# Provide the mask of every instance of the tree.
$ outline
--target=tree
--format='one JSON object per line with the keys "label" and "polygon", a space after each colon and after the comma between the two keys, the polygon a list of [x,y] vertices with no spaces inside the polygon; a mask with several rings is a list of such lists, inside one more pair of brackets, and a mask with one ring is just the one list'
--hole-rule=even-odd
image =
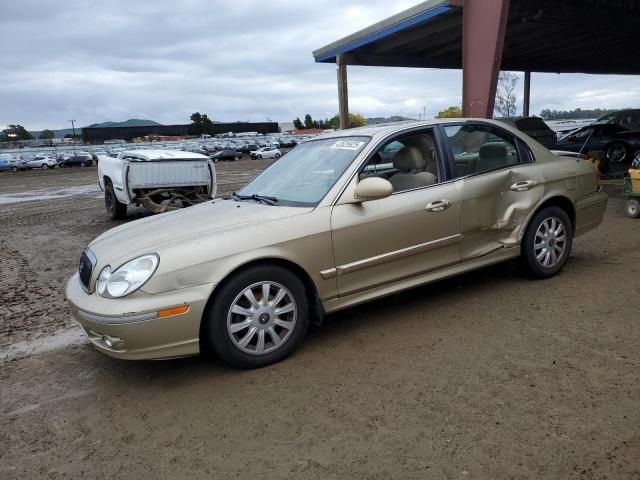
{"label": "tree", "polygon": [[300,130],[301,130],[305,127],[304,126],[302,122],[298,116],[293,122],[295,129]]}
{"label": "tree", "polygon": [[54,132],[48,129],[44,129],[40,134],[38,138],[40,139],[49,140],[50,140],[56,137],[55,136]]}
{"label": "tree", "polygon": [[192,129],[194,134],[200,135],[204,134],[209,135],[214,135],[214,125],[212,120],[210,120],[207,114],[201,114],[198,112],[194,112],[190,117],[192,124]]}
{"label": "tree", "polygon": [[462,117],[462,111],[461,107],[457,106],[451,106],[440,112],[439,111],[435,118],[458,118]]}
{"label": "tree", "polygon": [[360,127],[368,125],[365,119],[362,115],[361,115],[353,113],[349,113],[349,128]]}
{"label": "tree", "polygon": [[495,111],[503,117],[511,117],[515,115],[517,111],[516,102],[516,97],[514,92],[518,82],[518,78],[516,75],[509,72],[499,72],[498,81],[495,103]]}
{"label": "tree", "polygon": [[305,117],[304,122],[304,126],[306,129],[310,129],[314,128],[314,123],[312,118],[310,114],[306,114]]}
{"label": "tree", "polygon": [[15,125],[8,125],[2,132],[4,138],[10,141],[28,140],[32,140],[34,137],[22,126],[17,124]]}

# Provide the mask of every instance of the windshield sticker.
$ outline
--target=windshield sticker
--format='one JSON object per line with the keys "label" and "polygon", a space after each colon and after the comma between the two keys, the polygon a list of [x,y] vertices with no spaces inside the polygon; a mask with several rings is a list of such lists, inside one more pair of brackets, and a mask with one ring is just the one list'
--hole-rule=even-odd
{"label": "windshield sticker", "polygon": [[337,149],[352,150],[354,151],[359,149],[366,142],[358,141],[354,141],[340,140],[330,147],[332,149]]}

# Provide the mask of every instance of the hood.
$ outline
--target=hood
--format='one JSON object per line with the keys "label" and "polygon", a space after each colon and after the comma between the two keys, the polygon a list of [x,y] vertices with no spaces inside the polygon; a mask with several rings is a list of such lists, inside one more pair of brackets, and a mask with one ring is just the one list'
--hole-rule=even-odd
{"label": "hood", "polygon": [[304,208],[266,205],[251,201],[238,202],[233,200],[216,199],[199,205],[134,221],[114,228],[97,237],[89,246],[98,259],[99,264],[124,262],[141,255],[157,252],[170,246],[198,239],[203,235],[213,235],[271,221],[288,218],[310,212],[313,208]]}

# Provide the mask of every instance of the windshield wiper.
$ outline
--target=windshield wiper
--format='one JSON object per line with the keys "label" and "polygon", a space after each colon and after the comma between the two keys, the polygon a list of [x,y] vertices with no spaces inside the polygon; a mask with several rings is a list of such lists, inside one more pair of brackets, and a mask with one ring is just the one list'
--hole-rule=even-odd
{"label": "windshield wiper", "polygon": [[232,192],[232,196],[235,200],[239,201],[248,200],[252,200],[265,203],[269,205],[275,205],[279,200],[275,197],[256,194],[250,195],[242,195],[235,193],[237,192]]}

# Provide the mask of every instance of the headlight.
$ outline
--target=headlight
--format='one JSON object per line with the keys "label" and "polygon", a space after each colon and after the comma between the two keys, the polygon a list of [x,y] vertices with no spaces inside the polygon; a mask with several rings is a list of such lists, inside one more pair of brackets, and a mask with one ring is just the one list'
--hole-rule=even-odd
{"label": "headlight", "polygon": [[159,263],[159,256],[156,254],[148,254],[132,260],[126,263],[112,273],[110,266],[104,267],[99,276],[96,285],[96,290],[99,295],[106,298],[120,298],[129,295],[146,283],[156,270]]}

